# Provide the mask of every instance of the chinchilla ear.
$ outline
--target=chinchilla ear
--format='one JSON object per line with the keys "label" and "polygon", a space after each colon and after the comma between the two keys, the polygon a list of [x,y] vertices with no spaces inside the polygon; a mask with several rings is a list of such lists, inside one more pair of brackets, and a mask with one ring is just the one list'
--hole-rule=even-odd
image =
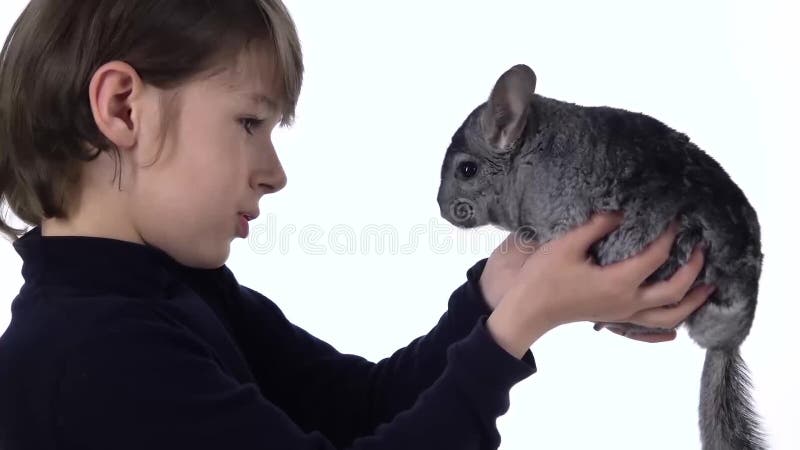
{"label": "chinchilla ear", "polygon": [[523,64],[514,66],[504,73],[497,81],[491,93],[486,107],[481,116],[481,124],[484,136],[489,144],[498,151],[502,152],[512,150],[520,137],[527,123],[536,83],[536,76],[531,68]]}

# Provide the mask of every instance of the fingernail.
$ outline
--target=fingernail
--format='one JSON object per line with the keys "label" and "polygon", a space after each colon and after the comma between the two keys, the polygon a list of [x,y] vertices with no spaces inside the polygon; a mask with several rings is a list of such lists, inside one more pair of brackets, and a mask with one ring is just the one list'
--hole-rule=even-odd
{"label": "fingernail", "polygon": [[716,286],[712,284],[708,284],[710,285],[706,285],[704,289],[706,293],[707,296],[709,296],[716,290]]}
{"label": "fingernail", "polygon": [[708,253],[708,243],[704,241],[697,244],[696,244],[694,252],[702,254],[702,255],[704,259],[707,257]]}

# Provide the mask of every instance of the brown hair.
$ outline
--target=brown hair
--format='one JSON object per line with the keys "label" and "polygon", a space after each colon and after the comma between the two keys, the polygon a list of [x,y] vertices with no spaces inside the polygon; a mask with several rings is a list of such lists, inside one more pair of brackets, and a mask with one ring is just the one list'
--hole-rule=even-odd
{"label": "brown hair", "polygon": [[[281,0],[236,0],[214,1],[179,0],[32,0],[14,24],[0,53],[0,232],[14,240],[26,231],[9,226],[3,204],[25,223],[39,225],[43,218],[66,217],[79,182],[82,162],[94,160],[102,151],[112,151],[119,162],[119,150],[98,130],[92,114],[88,96],[89,83],[95,71],[106,62],[120,59],[134,68],[143,81],[162,89],[172,89],[232,59],[251,43],[266,43],[283,87],[281,100],[282,126],[291,125],[302,82],[303,66],[300,45],[293,21]],[[174,115],[166,114],[163,125]]]}

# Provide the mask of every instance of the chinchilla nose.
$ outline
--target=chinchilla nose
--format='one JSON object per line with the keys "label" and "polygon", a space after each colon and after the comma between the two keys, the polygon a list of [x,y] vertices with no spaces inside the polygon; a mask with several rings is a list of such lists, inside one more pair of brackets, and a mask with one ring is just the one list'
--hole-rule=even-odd
{"label": "chinchilla nose", "polygon": [[475,206],[473,202],[469,200],[465,199],[458,199],[452,203],[450,214],[456,221],[463,222],[467,221],[474,217],[475,211]]}

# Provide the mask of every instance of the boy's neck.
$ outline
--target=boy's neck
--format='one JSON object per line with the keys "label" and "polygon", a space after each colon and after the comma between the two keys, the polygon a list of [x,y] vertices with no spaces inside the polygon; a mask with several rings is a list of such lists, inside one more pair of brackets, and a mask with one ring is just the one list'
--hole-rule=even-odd
{"label": "boy's neck", "polygon": [[143,244],[141,237],[132,227],[127,227],[119,223],[113,223],[118,221],[115,217],[110,217],[106,220],[83,220],[79,215],[69,220],[53,218],[43,220],[41,226],[41,232],[42,236],[83,236],[107,238],[128,241]]}
{"label": "boy's neck", "polygon": [[[127,207],[128,203],[127,186],[122,190],[118,189],[117,184],[109,175],[116,173],[116,163],[108,152],[102,152],[97,158],[84,164],[82,171],[82,183],[77,192],[78,198],[74,209],[68,213],[68,218],[49,218],[41,220],[41,236],[82,236],[108,238],[143,244],[143,240],[132,223]],[[117,176],[123,176],[126,181],[131,179],[132,174],[125,168],[132,162],[125,160],[122,165],[123,173]]]}

